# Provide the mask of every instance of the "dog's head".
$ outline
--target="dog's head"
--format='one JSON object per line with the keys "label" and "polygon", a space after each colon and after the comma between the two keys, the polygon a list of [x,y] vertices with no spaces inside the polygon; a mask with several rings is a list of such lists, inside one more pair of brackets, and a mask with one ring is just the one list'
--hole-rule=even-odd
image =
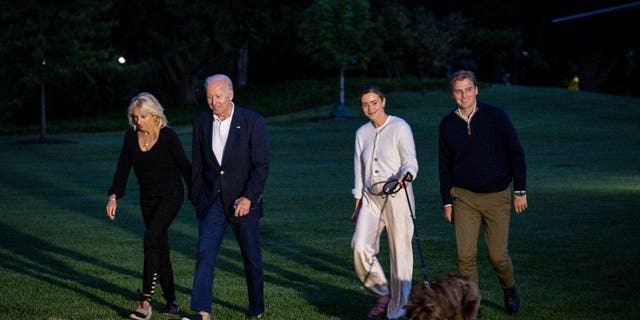
{"label": "dog's head", "polygon": [[427,282],[415,284],[411,291],[409,302],[405,307],[406,311],[406,320],[434,320],[441,319],[442,314],[441,313],[440,302],[437,295],[431,287],[431,283]]}
{"label": "dog's head", "polygon": [[480,302],[480,297],[479,290],[476,284],[467,277],[452,275],[447,275],[434,281],[416,284],[412,289],[410,294],[409,301],[405,307],[406,311],[406,319],[411,320],[435,320],[448,319],[452,317],[461,316],[465,319],[476,315]]}

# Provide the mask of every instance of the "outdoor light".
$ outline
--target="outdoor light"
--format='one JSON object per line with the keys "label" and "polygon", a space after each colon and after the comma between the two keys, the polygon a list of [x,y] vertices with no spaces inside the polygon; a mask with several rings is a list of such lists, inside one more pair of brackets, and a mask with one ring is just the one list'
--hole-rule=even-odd
{"label": "outdoor light", "polygon": [[121,55],[118,59],[118,61],[120,64],[124,64],[126,63],[126,59],[122,56]]}

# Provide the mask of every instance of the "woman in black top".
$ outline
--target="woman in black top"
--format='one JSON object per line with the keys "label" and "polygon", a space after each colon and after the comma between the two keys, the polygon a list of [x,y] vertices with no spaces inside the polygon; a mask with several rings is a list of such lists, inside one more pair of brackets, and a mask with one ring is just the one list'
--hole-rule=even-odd
{"label": "woman in black top", "polygon": [[166,303],[164,312],[177,314],[179,310],[175,294],[175,288],[169,250],[168,229],[178,213],[184,200],[183,180],[190,189],[190,165],[177,134],[167,126],[168,122],[161,105],[153,95],[143,92],[133,98],[128,109],[128,118],[132,129],[126,131],[113,183],[108,192],[109,198],[106,207],[106,214],[112,221],[116,216],[117,200],[124,195],[129,174],[132,166],[138,179],[140,194],[140,204],[143,220],[145,225],[143,283],[138,306],[129,316],[133,319],[150,319],[152,311],[150,301],[155,290],[156,280],[160,283]]}

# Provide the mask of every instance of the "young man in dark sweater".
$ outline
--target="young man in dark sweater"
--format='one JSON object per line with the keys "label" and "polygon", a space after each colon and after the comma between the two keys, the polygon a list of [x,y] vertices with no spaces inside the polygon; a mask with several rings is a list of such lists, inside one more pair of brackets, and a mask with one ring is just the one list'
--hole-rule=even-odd
{"label": "young man in dark sweater", "polygon": [[453,74],[450,81],[450,89],[457,108],[443,118],[439,128],[439,165],[440,187],[445,219],[450,223],[455,223],[458,271],[478,283],[478,275],[476,263],[477,243],[481,225],[490,261],[503,289],[506,312],[513,315],[519,311],[520,301],[516,289],[512,262],[508,252],[508,242],[511,202],[510,185],[513,181],[513,204],[515,212],[519,214],[527,208],[526,187],[526,166],[524,153],[515,130],[506,112],[496,107],[477,101],[478,89],[474,72],[462,70]]}

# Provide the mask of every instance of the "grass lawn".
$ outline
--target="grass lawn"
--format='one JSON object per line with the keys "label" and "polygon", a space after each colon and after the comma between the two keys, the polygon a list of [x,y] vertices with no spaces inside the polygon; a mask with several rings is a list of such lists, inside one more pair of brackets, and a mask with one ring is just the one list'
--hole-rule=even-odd
{"label": "grass lawn", "polygon": [[[637,319],[640,309],[640,176],[640,103],[638,99],[552,88],[493,86],[481,88],[479,99],[506,108],[516,127],[528,158],[528,211],[512,218],[510,251],[515,265],[517,285],[523,302],[519,319]],[[123,319],[135,306],[136,290],[141,287],[143,226],[139,216],[137,186],[133,173],[116,221],[106,219],[104,207],[122,140],[122,132],[54,135],[59,143],[34,144],[35,136],[0,136],[0,319]],[[363,319],[376,298],[361,289],[351,263],[352,159],[354,132],[365,120],[357,106],[351,108],[355,117],[343,120],[317,119],[330,113],[330,106],[295,114],[267,119],[272,151],[272,165],[265,197],[265,216],[261,221],[266,284],[267,319]],[[403,117],[412,125],[421,169],[415,182],[419,234],[431,277],[455,270],[455,244],[452,227],[443,221],[439,200],[437,170],[437,127],[440,119],[453,107],[448,93],[436,91],[425,93],[392,93],[387,96],[387,112]],[[214,319],[243,319],[247,304],[242,264],[231,232],[225,237],[214,289]],[[194,210],[186,203],[170,230],[173,263],[180,305],[188,311],[196,251],[197,231]],[[484,243],[480,240],[479,267],[484,319],[504,319],[501,290],[486,258]],[[191,148],[191,126],[176,127],[189,156]],[[416,251],[414,281],[421,281],[419,258]],[[158,293],[153,306],[159,311],[164,302]],[[388,267],[387,249],[384,244],[380,257]],[[178,319],[174,317],[153,314],[153,319]]]}

